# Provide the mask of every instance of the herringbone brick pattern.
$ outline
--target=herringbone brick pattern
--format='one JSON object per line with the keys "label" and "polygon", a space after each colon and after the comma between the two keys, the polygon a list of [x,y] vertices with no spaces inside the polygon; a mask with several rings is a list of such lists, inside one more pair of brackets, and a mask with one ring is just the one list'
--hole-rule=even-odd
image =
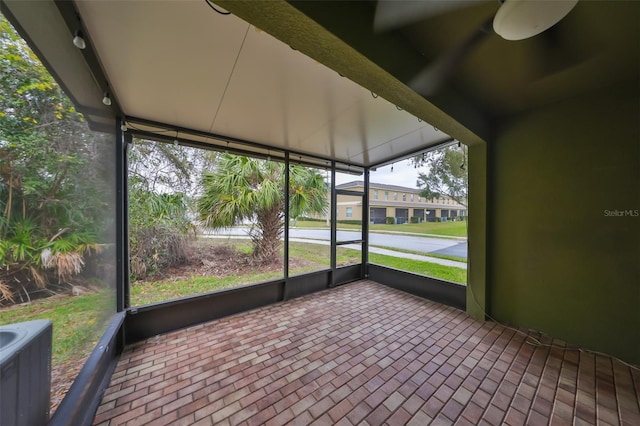
{"label": "herringbone brick pattern", "polygon": [[[609,357],[528,344],[524,336],[498,324],[473,320],[461,311],[412,296],[369,281],[363,281],[156,337],[125,349],[95,417],[97,425],[263,425],[356,425],[420,425],[435,424],[486,425],[607,424],[640,425],[640,373]],[[537,335],[544,343],[563,344]]]}

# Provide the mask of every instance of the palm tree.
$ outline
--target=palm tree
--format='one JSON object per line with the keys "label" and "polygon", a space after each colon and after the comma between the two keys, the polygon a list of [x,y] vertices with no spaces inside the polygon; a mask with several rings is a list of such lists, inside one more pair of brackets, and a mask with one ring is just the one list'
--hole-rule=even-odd
{"label": "palm tree", "polygon": [[[284,164],[228,154],[223,154],[218,157],[215,170],[204,172],[201,180],[202,194],[196,203],[199,217],[206,227],[216,229],[229,227],[246,220],[254,222],[250,233],[252,240],[254,258],[260,262],[276,262],[279,254],[280,242],[284,227]],[[291,219],[310,213],[325,214],[327,207],[327,186],[321,174],[315,170],[291,164],[290,168],[289,209]]]}

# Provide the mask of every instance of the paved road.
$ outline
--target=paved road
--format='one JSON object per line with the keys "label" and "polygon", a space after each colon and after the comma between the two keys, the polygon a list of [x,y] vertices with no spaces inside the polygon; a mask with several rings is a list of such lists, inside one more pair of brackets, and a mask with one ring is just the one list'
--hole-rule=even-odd
{"label": "paved road", "polygon": [[[420,252],[425,254],[430,253],[467,258],[467,243],[457,240],[440,238],[422,237],[403,234],[370,233],[369,236],[370,245],[375,246],[396,248]],[[290,228],[290,238],[309,239],[328,241],[330,240],[330,231],[326,229],[306,229]],[[250,228],[239,227],[227,229],[213,232],[214,235],[229,235],[246,236]],[[356,240],[361,238],[360,233],[355,231],[337,231],[337,241],[347,241]]]}

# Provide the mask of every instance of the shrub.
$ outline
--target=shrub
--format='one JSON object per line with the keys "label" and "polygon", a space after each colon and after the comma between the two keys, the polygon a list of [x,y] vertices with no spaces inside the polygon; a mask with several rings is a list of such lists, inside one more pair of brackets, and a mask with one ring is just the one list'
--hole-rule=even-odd
{"label": "shrub", "polygon": [[131,236],[131,245],[134,250],[131,254],[131,267],[132,279],[141,279],[152,273],[165,268],[182,264],[188,259],[187,255],[187,251],[189,244],[189,238],[184,234],[182,234],[172,227],[160,225],[137,229],[134,235]]}
{"label": "shrub", "polygon": [[160,194],[134,187],[130,191],[130,243],[131,249],[130,264],[132,279],[142,279],[152,273],[165,268],[182,264],[187,260],[187,251],[190,239],[189,234],[194,228],[187,218],[188,202],[188,197],[183,193],[169,194]]}
{"label": "shrub", "polygon": [[317,218],[313,218],[304,216],[301,216],[297,218],[298,221],[302,221],[317,222],[326,222],[327,219],[325,218],[321,219]]}
{"label": "shrub", "polygon": [[422,218],[418,216],[415,216],[410,218],[410,223],[414,223],[415,224],[420,223]]}
{"label": "shrub", "polygon": [[19,217],[12,220],[5,229],[6,235],[0,242],[0,305],[19,302],[16,297],[20,296],[20,302],[30,300],[29,294],[48,288],[46,287],[65,290],[83,271],[85,264],[85,256],[100,252],[101,246],[95,242],[96,238],[91,232],[80,232],[67,227],[60,229],[51,237],[45,234],[51,231],[43,226],[38,226],[28,217]]}
{"label": "shrub", "polygon": [[386,217],[386,223],[389,224],[394,224],[395,222],[395,218],[393,217]]}

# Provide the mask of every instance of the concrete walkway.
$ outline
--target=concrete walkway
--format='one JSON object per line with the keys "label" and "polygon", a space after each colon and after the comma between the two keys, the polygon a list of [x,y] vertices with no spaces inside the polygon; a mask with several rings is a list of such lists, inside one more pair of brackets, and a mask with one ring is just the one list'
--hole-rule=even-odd
{"label": "concrete walkway", "polygon": [[440,264],[440,265],[456,267],[460,268],[467,269],[467,263],[433,257],[425,255],[421,255],[409,253],[399,252],[381,248],[373,247],[369,247],[369,252],[374,253],[391,256],[433,263]]}

